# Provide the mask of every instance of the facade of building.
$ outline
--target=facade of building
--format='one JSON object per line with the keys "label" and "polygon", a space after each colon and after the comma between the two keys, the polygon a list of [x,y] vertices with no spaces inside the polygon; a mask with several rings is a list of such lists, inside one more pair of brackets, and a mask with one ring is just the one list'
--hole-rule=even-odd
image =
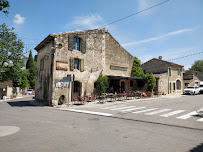
{"label": "facade of building", "polygon": [[3,99],[3,96],[6,96],[7,98],[11,98],[13,94],[13,85],[11,80],[9,81],[1,82],[0,85],[0,99]]}
{"label": "facade of building", "polygon": [[187,86],[199,86],[201,81],[203,81],[203,73],[202,73],[198,71],[188,71],[183,74],[184,84],[185,89]]}
{"label": "facade of building", "polygon": [[[134,78],[130,77],[132,65],[133,65],[134,57],[128,52],[113,38],[109,32],[104,29],[94,29],[96,30],[75,31],[71,32],[55,33],[51,34],[44,39],[40,44],[35,47],[38,53],[37,62],[37,72],[35,90],[35,95],[37,99],[42,100],[49,102],[53,105],[57,105],[60,97],[67,99],[65,100],[70,99],[70,96],[84,96],[85,94],[89,94],[94,93],[95,89],[95,82],[101,73],[109,77],[110,84],[109,91],[116,91],[120,90],[131,91],[137,88],[137,82],[139,78]],[[69,84],[67,81],[67,75],[71,75],[74,77],[74,81]]]}
{"label": "facade of building", "polygon": [[141,67],[144,73],[153,73],[154,77],[155,76],[157,83],[155,87],[154,91],[160,94],[169,94],[178,93],[182,93],[182,92],[184,88],[183,78],[183,74],[182,70],[183,66],[170,62],[162,60],[162,57],[159,57],[159,59],[154,58],[150,60],[143,64],[142,65]]}

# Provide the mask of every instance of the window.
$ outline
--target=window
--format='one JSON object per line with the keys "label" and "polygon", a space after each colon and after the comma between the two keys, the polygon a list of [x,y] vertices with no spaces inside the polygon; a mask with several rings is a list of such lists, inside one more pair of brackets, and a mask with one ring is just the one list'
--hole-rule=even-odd
{"label": "window", "polygon": [[179,80],[176,81],[177,90],[181,90],[181,81]]}
{"label": "window", "polygon": [[178,68],[178,76],[181,76],[181,70],[182,69]]}
{"label": "window", "polygon": [[173,90],[176,90],[176,86],[174,82],[173,85]]}
{"label": "window", "polygon": [[168,69],[169,75],[170,77],[171,75],[171,68]]}
{"label": "window", "polygon": [[80,70],[80,60],[78,59],[74,59],[74,69],[76,69]]}
{"label": "window", "polygon": [[130,81],[130,87],[133,87],[133,81]]}
{"label": "window", "polygon": [[74,71],[74,69],[80,70],[82,73],[84,70],[84,59],[70,58],[70,71]]}
{"label": "window", "polygon": [[73,41],[73,49],[76,50],[80,51],[80,38],[75,38],[74,36]]}
{"label": "window", "polygon": [[40,61],[40,71],[43,71],[44,69],[44,59],[43,57]]}

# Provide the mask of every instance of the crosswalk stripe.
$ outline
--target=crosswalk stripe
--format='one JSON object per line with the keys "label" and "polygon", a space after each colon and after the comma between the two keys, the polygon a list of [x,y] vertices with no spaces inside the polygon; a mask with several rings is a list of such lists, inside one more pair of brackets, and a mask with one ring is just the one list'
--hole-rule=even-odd
{"label": "crosswalk stripe", "polygon": [[131,108],[135,107],[137,106],[127,106],[129,107],[124,107],[111,109],[109,110],[119,110]]}
{"label": "crosswalk stripe", "polygon": [[187,114],[183,115],[179,117],[176,118],[178,119],[187,119],[191,117],[194,117],[192,116],[198,114],[196,113],[198,112],[195,111],[191,112]]}
{"label": "crosswalk stripe", "polygon": [[160,110],[148,113],[145,113],[145,115],[152,115],[156,114],[167,111],[172,110],[170,109],[164,109]]}
{"label": "crosswalk stripe", "polygon": [[166,117],[167,117],[175,115],[185,111],[186,110],[178,110],[165,114],[159,116]]}
{"label": "crosswalk stripe", "polygon": [[133,108],[125,110],[120,110],[124,112],[135,110],[146,108],[147,107],[136,107],[138,108]]}
{"label": "crosswalk stripe", "polygon": [[141,113],[151,111],[158,109],[156,108],[150,108],[152,109],[140,110],[142,111],[131,112],[134,113]]}
{"label": "crosswalk stripe", "polygon": [[201,118],[196,121],[200,121],[203,122],[203,118]]}
{"label": "crosswalk stripe", "polygon": [[114,108],[118,108],[126,106],[127,105],[121,105],[123,106],[119,105],[121,106],[114,106],[102,108],[100,109],[109,109]]}

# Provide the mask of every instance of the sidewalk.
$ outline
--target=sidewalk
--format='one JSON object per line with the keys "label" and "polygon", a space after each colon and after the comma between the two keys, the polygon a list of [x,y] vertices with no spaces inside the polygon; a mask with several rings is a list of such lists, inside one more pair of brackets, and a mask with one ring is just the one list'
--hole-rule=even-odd
{"label": "sidewalk", "polygon": [[77,108],[77,109],[84,108],[101,107],[104,105],[116,105],[122,103],[128,103],[139,102],[152,100],[163,99],[170,99],[184,97],[184,95],[177,94],[175,95],[164,95],[158,96],[147,98],[139,98],[138,100],[138,98],[130,100],[116,101],[111,101],[107,100],[107,101],[103,103],[101,101],[101,103],[97,100],[93,102],[86,102],[86,104],[82,105],[84,104],[79,105],[77,104],[73,104],[69,105],[69,107],[68,106],[67,104],[62,105],[54,106],[54,108]]}
{"label": "sidewalk", "polygon": [[24,98],[29,97],[34,95],[25,95],[21,97],[11,98],[4,100],[0,100],[0,102],[12,101],[13,100]]}

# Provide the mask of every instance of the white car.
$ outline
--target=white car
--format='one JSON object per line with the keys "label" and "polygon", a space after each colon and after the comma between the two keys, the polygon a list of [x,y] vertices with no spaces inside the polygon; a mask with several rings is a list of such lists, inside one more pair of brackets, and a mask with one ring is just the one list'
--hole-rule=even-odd
{"label": "white car", "polygon": [[200,88],[196,86],[188,86],[188,87],[184,89],[183,94],[192,94],[190,95],[194,94],[192,95],[199,94],[200,94]]}
{"label": "white car", "polygon": [[203,82],[200,82],[200,87],[199,85],[200,91],[200,93],[203,93]]}

